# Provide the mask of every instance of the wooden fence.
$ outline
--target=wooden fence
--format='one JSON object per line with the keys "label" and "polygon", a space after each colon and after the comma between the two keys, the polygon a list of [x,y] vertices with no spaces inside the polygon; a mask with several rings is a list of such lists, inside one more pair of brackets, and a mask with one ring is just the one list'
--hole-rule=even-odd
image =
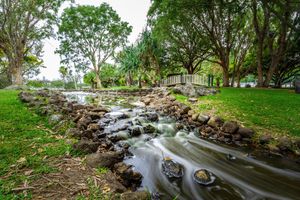
{"label": "wooden fence", "polygon": [[171,76],[161,81],[161,85],[165,86],[169,86],[179,84],[184,84],[189,83],[197,85],[206,85],[208,84],[208,80],[206,76],[202,75],[203,76],[197,75],[174,75],[176,76]]}

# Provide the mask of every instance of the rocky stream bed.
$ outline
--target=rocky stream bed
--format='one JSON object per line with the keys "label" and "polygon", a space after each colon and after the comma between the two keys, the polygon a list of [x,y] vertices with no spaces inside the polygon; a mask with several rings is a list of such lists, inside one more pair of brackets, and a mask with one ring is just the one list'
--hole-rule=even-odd
{"label": "rocky stream bed", "polygon": [[122,199],[263,199],[298,199],[300,195],[300,164],[294,161],[298,158],[287,144],[283,143],[277,147],[277,152],[271,152],[270,149],[261,148],[252,144],[251,139],[254,133],[251,129],[241,126],[233,121],[224,122],[221,118],[196,114],[187,106],[175,101],[168,91],[154,91],[150,94],[139,97],[104,96],[92,93],[76,92],[56,92],[44,90],[35,92],[20,92],[20,98],[30,106],[35,107],[40,114],[49,115],[49,122],[55,124],[55,129],[62,129],[68,123],[72,122],[74,127],[66,129],[65,134],[78,140],[73,146],[73,148],[86,154],[86,165],[92,168],[106,167],[110,169],[109,175],[99,188],[109,188],[110,192],[123,194]]}

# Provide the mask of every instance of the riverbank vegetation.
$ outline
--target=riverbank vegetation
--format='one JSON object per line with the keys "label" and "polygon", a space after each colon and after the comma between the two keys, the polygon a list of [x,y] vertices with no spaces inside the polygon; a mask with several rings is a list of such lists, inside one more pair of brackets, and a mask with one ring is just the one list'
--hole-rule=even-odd
{"label": "riverbank vegetation", "polygon": [[[201,113],[213,115],[217,115],[227,120],[235,120],[248,127],[252,127],[259,133],[269,133],[275,136],[288,134],[287,135],[299,137],[300,135],[300,117],[299,108],[300,96],[294,93],[294,91],[283,89],[279,90],[275,89],[239,88],[241,89],[233,88],[222,88],[220,94],[208,96],[198,98],[198,103],[195,109]],[[176,95],[176,100],[193,105],[188,102],[188,97],[181,95]]]}

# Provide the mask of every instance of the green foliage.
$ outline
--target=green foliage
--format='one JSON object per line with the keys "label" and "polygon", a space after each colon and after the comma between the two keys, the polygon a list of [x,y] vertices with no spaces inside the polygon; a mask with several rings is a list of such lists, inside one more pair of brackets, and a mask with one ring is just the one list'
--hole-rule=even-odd
{"label": "green foliage", "polygon": [[106,174],[107,173],[109,169],[105,167],[100,167],[96,169],[97,173],[100,174]]}
{"label": "green foliage", "polygon": [[61,80],[54,80],[52,81],[51,81],[49,86],[51,87],[58,88],[63,88],[64,86],[64,82]]}
{"label": "green foliage", "polygon": [[41,88],[46,86],[44,82],[39,80],[29,80],[26,85],[30,87],[37,88]]}
{"label": "green foliage", "polygon": [[119,68],[115,65],[110,64],[106,63],[107,64],[104,64],[101,70],[100,77],[101,80],[104,87],[109,87],[118,85],[122,84],[122,75]]}
{"label": "green foliage", "polygon": [[66,63],[72,62],[77,63],[87,63],[93,66],[94,70],[96,73],[96,79],[98,87],[101,87],[100,76],[102,65],[112,56],[113,56],[117,48],[124,45],[127,41],[127,36],[131,33],[132,28],[127,22],[123,22],[115,11],[106,3],[102,3],[99,7],[91,6],[79,6],[67,8],[64,11],[60,19],[59,29],[58,36],[59,34],[60,46],[58,52],[66,61]]}
{"label": "green foliage", "polygon": [[84,83],[89,84],[90,84],[93,89],[96,82],[96,73],[92,71],[91,71],[89,72],[88,73],[84,75],[83,79]]}
{"label": "green foliage", "polygon": [[0,24],[1,28],[0,37],[0,46],[8,60],[9,72],[12,77],[13,84],[22,84],[22,69],[36,67],[38,63],[34,63],[34,67],[32,66],[33,62],[28,65],[24,64],[24,55],[31,56],[26,54],[30,52],[35,56],[40,56],[42,44],[40,41],[53,35],[53,25],[56,21],[56,17],[60,6],[66,0],[47,1],[49,0],[20,0],[16,1],[8,0],[6,1],[1,1],[0,10]]}

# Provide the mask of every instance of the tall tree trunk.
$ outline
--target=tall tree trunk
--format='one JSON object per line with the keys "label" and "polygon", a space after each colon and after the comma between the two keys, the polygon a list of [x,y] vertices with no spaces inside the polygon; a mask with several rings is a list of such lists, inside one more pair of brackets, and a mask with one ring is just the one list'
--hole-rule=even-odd
{"label": "tall tree trunk", "polygon": [[15,66],[11,69],[11,75],[12,85],[23,85],[23,82],[22,71],[21,67]]}
{"label": "tall tree trunk", "polygon": [[23,55],[22,51],[18,51],[15,57],[10,57],[9,60],[9,64],[11,75],[12,86],[13,85],[23,85],[22,69],[23,61]]}
{"label": "tall tree trunk", "polygon": [[188,73],[189,74],[193,74],[194,72],[193,64],[190,62],[188,62],[184,64],[184,66],[186,69]]}
{"label": "tall tree trunk", "polygon": [[222,71],[223,69],[223,87],[228,87],[230,86],[229,75],[229,70],[228,72],[229,66],[229,57],[226,58],[221,61]]}
{"label": "tall tree trunk", "polygon": [[262,62],[262,51],[263,45],[260,41],[258,45],[257,56],[257,76],[258,74],[257,81],[257,86],[259,87],[263,87],[263,71],[262,67],[263,69]]}
{"label": "tall tree trunk", "polygon": [[237,88],[240,88],[240,79],[241,81],[240,74],[240,70],[238,70],[237,73],[237,78],[236,76],[237,82]]}
{"label": "tall tree trunk", "polygon": [[96,73],[96,87],[97,89],[102,88],[102,86],[99,73]]}
{"label": "tall tree trunk", "polygon": [[223,69],[223,87],[229,87],[229,74],[228,69]]}
{"label": "tall tree trunk", "polygon": [[235,78],[236,72],[236,65],[234,65],[233,71],[232,75],[231,82],[230,86],[233,87],[234,87]]}

